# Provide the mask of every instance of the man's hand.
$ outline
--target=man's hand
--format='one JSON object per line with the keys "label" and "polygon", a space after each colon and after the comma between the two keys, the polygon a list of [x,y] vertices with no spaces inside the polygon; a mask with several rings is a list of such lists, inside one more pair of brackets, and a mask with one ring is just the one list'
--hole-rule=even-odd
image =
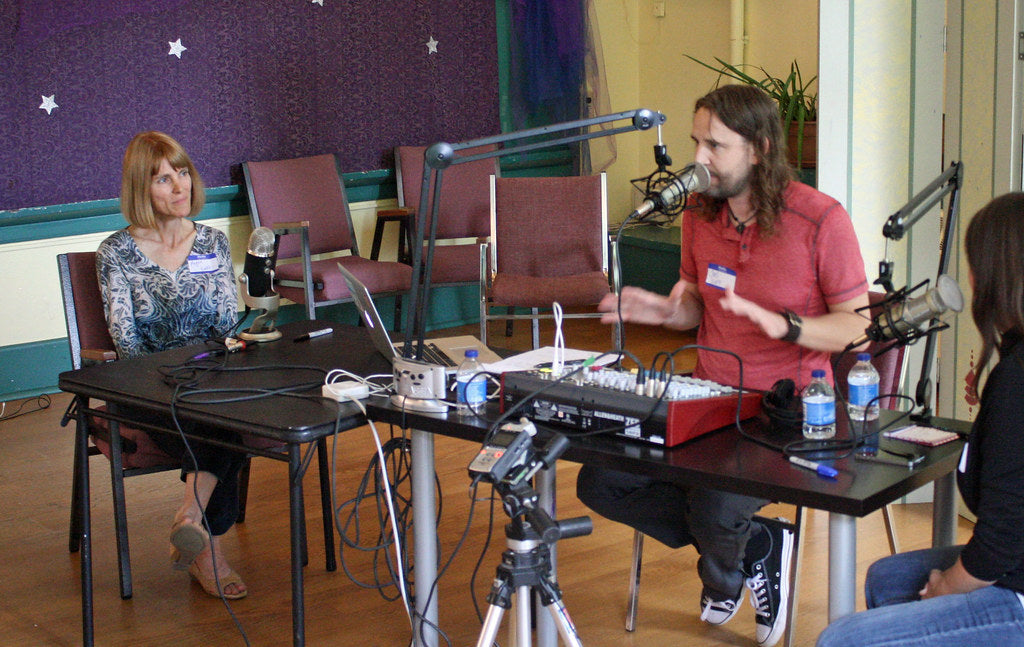
{"label": "man's hand", "polygon": [[760,327],[765,335],[773,339],[781,339],[788,332],[788,325],[784,317],[778,313],[770,311],[736,294],[732,288],[727,288],[719,303],[724,310],[733,314],[747,318]]}
{"label": "man's hand", "polygon": [[601,323],[616,323],[621,312],[622,321],[651,325],[660,325],[679,330],[688,330],[698,325],[704,309],[691,283],[680,281],[673,288],[668,297],[631,286],[622,287],[621,295],[609,294],[604,297],[598,306],[598,311],[605,313],[601,318]]}

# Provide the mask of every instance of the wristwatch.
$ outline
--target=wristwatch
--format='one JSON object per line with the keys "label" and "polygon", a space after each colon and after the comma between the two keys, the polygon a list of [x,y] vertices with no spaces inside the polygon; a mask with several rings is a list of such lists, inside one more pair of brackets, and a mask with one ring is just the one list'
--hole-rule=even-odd
{"label": "wristwatch", "polygon": [[780,340],[792,343],[797,341],[801,333],[802,320],[797,314],[787,309],[779,313],[785,318],[788,328],[787,332]]}

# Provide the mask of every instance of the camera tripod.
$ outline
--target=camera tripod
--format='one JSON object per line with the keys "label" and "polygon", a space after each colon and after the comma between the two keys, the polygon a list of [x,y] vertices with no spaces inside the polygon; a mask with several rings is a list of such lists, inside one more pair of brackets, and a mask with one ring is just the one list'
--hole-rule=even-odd
{"label": "camera tripod", "polygon": [[557,583],[551,579],[552,564],[550,546],[558,539],[585,535],[591,533],[592,525],[589,517],[579,517],[555,523],[543,510],[534,507],[537,498],[536,491],[521,483],[503,493],[503,505],[512,518],[505,528],[507,549],[503,553],[491,590],[487,597],[489,606],[475,647],[491,647],[494,643],[503,615],[511,606],[512,593],[518,596],[516,627],[517,647],[531,647],[531,592],[537,592],[542,605],[550,612],[564,643],[570,647],[582,647],[582,643],[562,599],[562,595]]}

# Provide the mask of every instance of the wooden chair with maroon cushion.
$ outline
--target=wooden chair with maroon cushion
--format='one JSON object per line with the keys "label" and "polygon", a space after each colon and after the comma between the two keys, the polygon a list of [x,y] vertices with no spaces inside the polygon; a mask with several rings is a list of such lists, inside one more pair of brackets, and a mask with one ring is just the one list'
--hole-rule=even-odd
{"label": "wooden chair with maroon cushion", "polygon": [[[118,424],[121,452],[112,452],[109,421],[92,415],[87,425],[77,424],[76,434],[84,432],[87,427],[91,443],[88,450],[90,455],[104,454],[110,462],[112,490],[121,597],[128,600],[132,595],[132,587],[124,479],[132,476],[181,469],[180,459],[165,454],[145,432],[125,424]],[[58,265],[72,364],[74,370],[91,363],[113,361],[117,359],[115,347],[107,328],[97,276],[94,252],[77,252],[57,255]],[[336,567],[333,543],[333,525],[329,499],[329,473],[326,467],[326,444],[319,446],[321,493],[324,504],[325,544],[327,551],[327,569],[333,571]],[[80,508],[82,493],[78,487],[79,444],[76,439],[70,522],[69,552],[77,552],[81,546],[83,527]],[[250,456],[246,458],[239,480],[240,496],[239,522],[244,520],[247,498]],[[65,416],[63,425],[73,418],[80,423],[77,398]]]}
{"label": "wooden chair with maroon cushion", "polygon": [[[531,319],[533,348],[539,348],[539,318],[552,318],[552,304],[557,301],[564,310],[563,318],[600,317],[595,306],[619,284],[614,262],[609,272],[609,238],[607,228],[606,176],[602,174],[589,176],[491,178],[491,241],[480,249],[480,298],[481,340],[486,343],[488,322],[492,320]],[[620,326],[612,326],[612,342],[616,348],[620,346]],[[530,310],[530,314],[509,314],[510,307]]]}

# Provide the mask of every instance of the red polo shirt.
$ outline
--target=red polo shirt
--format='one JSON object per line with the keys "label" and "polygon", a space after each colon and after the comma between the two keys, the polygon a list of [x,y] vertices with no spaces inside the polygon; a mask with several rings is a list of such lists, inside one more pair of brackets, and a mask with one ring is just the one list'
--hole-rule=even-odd
{"label": "red polo shirt", "polygon": [[[815,317],[828,313],[828,306],[850,300],[868,291],[863,261],[850,216],[836,200],[804,184],[792,181],[784,193],[785,205],[773,236],[762,239],[753,220],[740,235],[731,224],[725,206],[716,221],[708,222],[690,212],[684,214],[681,230],[682,239],[680,276],[684,280],[696,284],[704,304],[704,313],[697,340],[700,345],[734,352],[743,360],[743,387],[768,390],[778,379],[792,378],[800,389],[809,382],[812,369],[824,369],[831,382],[830,354],[768,337],[749,319],[724,311],[718,303],[724,291],[706,283],[710,263],[736,272],[735,293],[771,311],[791,310],[802,317]],[[695,375],[723,384],[739,385],[739,366],[734,356],[699,349]]]}

